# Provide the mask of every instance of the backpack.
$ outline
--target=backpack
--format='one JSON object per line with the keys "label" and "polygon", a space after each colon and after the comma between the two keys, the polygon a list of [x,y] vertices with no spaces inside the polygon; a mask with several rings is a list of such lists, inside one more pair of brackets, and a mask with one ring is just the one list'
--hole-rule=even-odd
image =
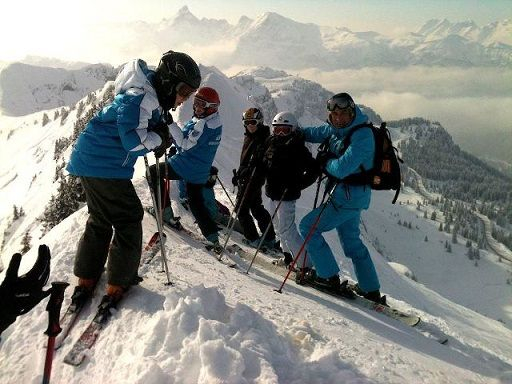
{"label": "backpack", "polygon": [[403,160],[398,156],[398,150],[393,145],[390,134],[385,122],[382,122],[380,127],[376,127],[371,123],[365,123],[353,127],[344,139],[344,149],[348,148],[352,136],[355,131],[361,128],[367,127],[371,128],[374,136],[375,144],[375,155],[372,169],[366,170],[360,165],[361,172],[349,175],[342,180],[345,184],[352,185],[370,185],[373,190],[397,190],[392,203],[395,203],[399,194],[401,183],[401,174],[399,162],[403,164]]}

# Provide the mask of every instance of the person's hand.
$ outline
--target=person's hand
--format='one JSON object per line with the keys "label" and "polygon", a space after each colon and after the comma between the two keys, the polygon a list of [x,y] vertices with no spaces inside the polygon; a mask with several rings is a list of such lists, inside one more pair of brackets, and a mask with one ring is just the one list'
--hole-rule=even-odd
{"label": "person's hand", "polygon": [[238,186],[238,182],[239,178],[237,172],[237,170],[235,169],[233,169],[233,175],[232,180],[231,180],[234,187],[237,187]]}
{"label": "person's hand", "polygon": [[4,280],[0,286],[0,317],[0,333],[16,320],[17,316],[22,315],[28,312],[43,299],[51,293],[51,290],[44,291],[43,288],[48,281],[50,270],[50,253],[49,248],[45,245],[40,245],[38,257],[32,269],[22,276],[18,276],[18,272],[22,256],[18,253],[14,254],[9,264]]}
{"label": "person's hand", "polygon": [[170,147],[172,143],[169,132],[169,128],[167,124],[162,122],[153,127],[152,131],[159,135],[162,141],[160,145],[154,148],[155,157],[160,158],[165,154],[166,149]]}
{"label": "person's hand", "polygon": [[322,152],[318,152],[316,159],[317,162],[320,168],[325,171],[326,166],[328,161],[337,157],[330,151],[320,151]]}

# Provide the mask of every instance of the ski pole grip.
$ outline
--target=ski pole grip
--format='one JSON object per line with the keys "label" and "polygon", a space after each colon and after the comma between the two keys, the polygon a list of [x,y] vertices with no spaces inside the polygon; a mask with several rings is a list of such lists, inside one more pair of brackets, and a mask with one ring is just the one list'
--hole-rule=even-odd
{"label": "ski pole grip", "polygon": [[48,303],[46,309],[48,311],[49,319],[48,329],[44,333],[51,337],[58,335],[62,330],[59,323],[60,312],[63,301],[64,295],[65,290],[69,284],[66,282],[52,282],[51,295]]}

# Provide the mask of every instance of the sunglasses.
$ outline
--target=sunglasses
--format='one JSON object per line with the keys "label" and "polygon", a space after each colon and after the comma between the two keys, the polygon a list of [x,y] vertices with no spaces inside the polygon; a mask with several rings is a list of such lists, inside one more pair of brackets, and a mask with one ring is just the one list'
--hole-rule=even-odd
{"label": "sunglasses", "polygon": [[251,119],[249,120],[244,120],[243,122],[244,126],[253,125],[257,125],[257,120]]}
{"label": "sunglasses", "polygon": [[292,127],[287,125],[276,125],[274,126],[273,127],[273,134],[279,136],[284,136],[289,135],[292,131]]}
{"label": "sunglasses", "polygon": [[197,89],[194,88],[183,82],[180,82],[176,87],[176,94],[183,98],[187,98],[191,96]]}
{"label": "sunglasses", "polygon": [[202,108],[202,109],[213,108],[217,107],[218,105],[219,104],[215,103],[208,102],[197,97],[196,97],[193,104],[194,106]]}
{"label": "sunglasses", "polygon": [[332,98],[327,101],[327,110],[331,112],[338,108],[342,110],[346,109],[350,109],[354,108],[354,104],[351,100],[344,98]]}

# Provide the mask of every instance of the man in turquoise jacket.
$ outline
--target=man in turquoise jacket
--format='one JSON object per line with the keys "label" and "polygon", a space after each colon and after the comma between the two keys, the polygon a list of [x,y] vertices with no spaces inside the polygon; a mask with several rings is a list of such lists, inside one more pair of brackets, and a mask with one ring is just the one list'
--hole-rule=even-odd
{"label": "man in turquoise jacket", "polygon": [[[359,227],[361,211],[369,207],[371,195],[370,185],[350,185],[343,182],[344,177],[360,172],[361,165],[365,170],[372,169],[375,152],[375,142],[371,128],[362,128],[355,131],[352,136],[348,147],[344,149],[344,139],[354,126],[367,123],[367,118],[347,93],[339,93],[328,99],[327,106],[329,115],[327,124],[317,127],[302,128],[306,142],[325,143],[326,149],[322,163],[324,171],[331,181],[331,185],[338,183],[332,196],[306,246],[308,254],[314,266],[314,270],[299,271],[297,275],[298,283],[304,278],[310,283],[336,291],[340,291],[339,267],[333,254],[321,233],[336,229],[345,254],[352,260],[359,287],[367,298],[377,302],[381,301],[379,280],[368,250],[361,240]],[[300,234],[306,239],[322,208],[322,205],[305,216],[300,223]],[[346,291],[341,293],[350,294]]]}
{"label": "man in turquoise jacket", "polygon": [[136,279],[141,253],[143,208],[131,181],[136,160],[151,151],[162,153],[170,144],[168,123],[173,121],[168,111],[177,107],[190,97],[200,85],[201,77],[199,69],[194,60],[184,53],[169,51],[162,57],[156,70],[150,70],[143,60],[137,59],[125,64],[115,80],[115,99],[94,116],[80,135],[73,149],[67,169],[70,174],[78,176],[85,191],[89,214],[84,232],[79,242],[73,273],[80,279],[71,300],[78,306],[90,297],[108,258],[107,275],[107,291],[102,302],[103,307],[114,306],[127,288]]}

